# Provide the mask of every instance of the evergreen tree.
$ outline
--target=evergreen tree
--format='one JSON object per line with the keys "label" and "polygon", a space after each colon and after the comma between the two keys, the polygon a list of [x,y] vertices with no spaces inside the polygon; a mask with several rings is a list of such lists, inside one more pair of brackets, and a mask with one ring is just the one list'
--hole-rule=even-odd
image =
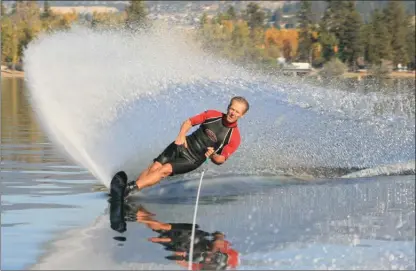
{"label": "evergreen tree", "polygon": [[13,30],[12,23],[11,19],[7,16],[1,18],[1,61],[4,62],[11,62],[12,50],[12,40]]}
{"label": "evergreen tree", "polygon": [[6,10],[4,5],[2,1],[1,4],[1,12],[0,10],[2,18],[6,13]]}
{"label": "evergreen tree", "polygon": [[311,47],[313,43],[312,30],[312,22],[311,1],[302,1],[299,11],[297,15],[300,24],[299,27],[299,37],[298,54],[298,58],[302,61],[307,61],[311,62]]}
{"label": "evergreen tree", "polygon": [[390,39],[390,44],[392,51],[392,61],[395,66],[400,63],[403,64],[407,63],[408,59],[407,55],[406,46],[407,19],[405,11],[403,5],[400,1],[396,1],[390,0],[388,4],[384,10],[384,14],[387,28],[389,33]]}
{"label": "evergreen tree", "polygon": [[200,27],[203,27],[208,21],[207,13],[205,12],[204,12],[201,17],[200,22]]}
{"label": "evergreen tree", "polygon": [[260,8],[258,4],[252,2],[247,5],[246,12],[245,16],[248,23],[248,26],[253,29],[258,27],[262,27],[264,26],[265,14]]}
{"label": "evergreen tree", "polygon": [[276,9],[273,15],[272,20],[273,22],[274,20],[274,27],[278,29],[280,29],[280,24],[282,17],[283,13],[282,15],[282,10],[283,9],[279,8],[277,9]]}
{"label": "evergreen tree", "polygon": [[126,24],[129,28],[133,28],[142,26],[145,22],[147,14],[146,8],[143,0],[131,0],[129,5],[126,9],[127,15]]}
{"label": "evergreen tree", "polygon": [[337,35],[342,27],[343,19],[341,14],[342,12],[344,3],[341,1],[331,0],[327,0],[327,6],[325,10],[324,14],[320,22],[319,31],[319,41],[322,46],[322,57],[327,61],[328,61],[335,56],[334,48],[338,45],[339,41]]}
{"label": "evergreen tree", "polygon": [[372,26],[371,21],[370,23],[364,24],[362,26],[360,30],[360,37],[361,43],[363,47],[363,53],[364,61],[368,61],[369,59],[369,52],[371,49],[369,48],[370,46],[371,41],[372,37]]}
{"label": "evergreen tree", "polygon": [[389,32],[384,19],[383,13],[377,9],[372,13],[371,24],[371,29],[370,34],[368,38],[369,39],[368,46],[368,60],[373,64],[380,65],[383,59],[386,60],[391,60],[392,56],[392,52],[391,50]]}
{"label": "evergreen tree", "polygon": [[323,31],[326,31],[333,34],[338,38],[338,36],[345,20],[344,16],[345,16],[346,3],[344,1],[332,0],[327,0],[327,8],[326,8],[323,16],[321,22],[321,27],[323,27]]}
{"label": "evergreen tree", "polygon": [[226,13],[227,13],[229,19],[231,20],[235,20],[237,17],[235,10],[233,6],[230,6],[227,11]]}
{"label": "evergreen tree", "polygon": [[415,69],[416,54],[415,50],[416,45],[415,43],[416,39],[415,26],[413,16],[409,16],[407,21],[407,25],[406,44],[407,54],[409,61],[408,59],[409,68],[414,69]]}
{"label": "evergreen tree", "polygon": [[337,39],[334,34],[330,33],[330,32],[325,30],[321,30],[319,34],[318,40],[322,47],[322,58],[326,61],[328,61],[335,57],[335,48],[337,45]]}
{"label": "evergreen tree", "polygon": [[52,14],[52,10],[51,12],[49,1],[47,0],[45,0],[44,3],[42,16],[43,18],[47,18],[51,16]]}
{"label": "evergreen tree", "polygon": [[342,61],[348,65],[355,67],[356,59],[363,53],[363,48],[360,35],[360,31],[362,26],[362,21],[361,16],[356,9],[355,1],[345,1],[345,9],[343,10],[345,14],[343,23],[340,27],[339,32],[335,34],[337,34],[339,42],[339,53],[341,61]]}

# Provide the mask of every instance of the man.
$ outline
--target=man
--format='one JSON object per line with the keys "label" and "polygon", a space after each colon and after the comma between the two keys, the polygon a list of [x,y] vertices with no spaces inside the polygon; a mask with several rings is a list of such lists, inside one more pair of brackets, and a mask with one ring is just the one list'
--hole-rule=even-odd
{"label": "man", "polygon": [[[120,189],[125,191],[118,191],[126,196],[134,190],[139,190],[153,185],[157,183],[162,179],[168,176],[187,173],[196,169],[202,165],[207,158],[217,165],[221,165],[236,151],[240,144],[241,139],[239,130],[237,126],[237,121],[246,114],[249,109],[249,104],[246,99],[240,96],[236,96],[231,99],[227,109],[227,113],[223,113],[215,110],[208,110],[190,118],[183,123],[179,133],[175,141],[170,144],[153,162],[148,168],[144,170],[136,180],[124,185],[120,182]],[[189,130],[195,125],[200,125],[198,129],[191,134],[187,136]]]}

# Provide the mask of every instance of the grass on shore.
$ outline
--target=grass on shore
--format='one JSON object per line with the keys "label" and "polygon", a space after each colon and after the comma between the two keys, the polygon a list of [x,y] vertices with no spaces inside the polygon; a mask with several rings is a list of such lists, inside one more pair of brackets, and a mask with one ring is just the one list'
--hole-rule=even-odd
{"label": "grass on shore", "polygon": [[[405,79],[406,78],[415,78],[415,72],[401,72],[393,71],[390,75],[391,78]],[[347,72],[343,75],[344,78],[351,79],[353,78],[358,79],[360,76],[361,78],[369,75],[371,74],[365,73],[359,73],[351,72]]]}
{"label": "grass on shore", "polygon": [[6,70],[2,70],[1,73],[1,77],[8,78],[23,78],[24,76],[24,72],[20,71]]}

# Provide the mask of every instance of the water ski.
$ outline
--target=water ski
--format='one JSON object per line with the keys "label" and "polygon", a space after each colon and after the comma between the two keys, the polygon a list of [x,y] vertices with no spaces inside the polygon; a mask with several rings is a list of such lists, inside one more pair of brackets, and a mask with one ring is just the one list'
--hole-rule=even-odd
{"label": "water ski", "polygon": [[120,171],[116,173],[112,179],[110,187],[110,195],[112,200],[123,200],[124,198],[124,194],[127,184],[127,179],[128,179],[127,175],[124,171]]}

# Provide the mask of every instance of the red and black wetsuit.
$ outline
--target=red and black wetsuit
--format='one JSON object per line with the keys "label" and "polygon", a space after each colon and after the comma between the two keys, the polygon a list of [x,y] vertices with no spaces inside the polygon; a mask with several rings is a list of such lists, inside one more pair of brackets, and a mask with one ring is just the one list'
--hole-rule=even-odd
{"label": "red and black wetsuit", "polygon": [[200,127],[191,134],[186,137],[188,148],[182,146],[178,146],[173,142],[153,161],[157,161],[162,164],[169,163],[172,165],[173,171],[172,175],[177,174],[181,174],[189,172],[199,167],[206,159],[205,154],[208,147],[213,147],[216,153],[222,155],[227,159],[236,151],[240,144],[241,140],[240,133],[237,126],[237,123],[229,123],[226,119],[226,114],[215,110],[208,110],[190,118],[192,126],[200,125]]}

